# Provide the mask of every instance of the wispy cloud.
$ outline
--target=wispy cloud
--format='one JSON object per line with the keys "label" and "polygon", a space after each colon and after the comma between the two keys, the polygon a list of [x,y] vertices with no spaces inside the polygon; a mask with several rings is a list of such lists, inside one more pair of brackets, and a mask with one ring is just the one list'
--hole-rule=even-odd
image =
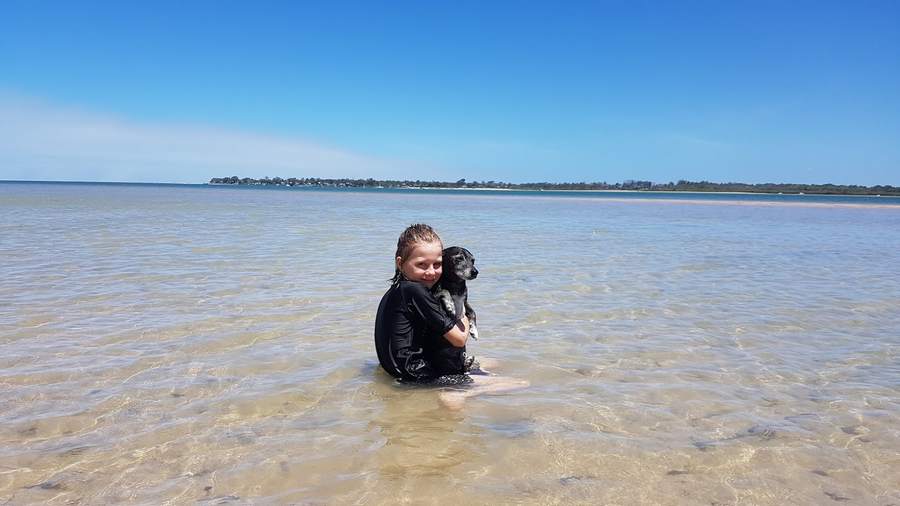
{"label": "wispy cloud", "polygon": [[217,176],[237,175],[254,177],[271,176],[345,177],[360,178],[412,177],[435,170],[425,164],[404,160],[391,160],[371,156],[297,137],[268,135],[245,131],[201,125],[152,123],[139,121],[110,114],[60,105],[7,93],[0,93],[0,179],[139,181],[150,182],[202,182]]}

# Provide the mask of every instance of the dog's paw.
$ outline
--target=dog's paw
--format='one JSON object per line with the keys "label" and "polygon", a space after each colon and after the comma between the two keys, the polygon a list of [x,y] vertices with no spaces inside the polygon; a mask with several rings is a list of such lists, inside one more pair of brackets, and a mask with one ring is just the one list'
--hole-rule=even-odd
{"label": "dog's paw", "polygon": [[455,316],[455,307],[451,294],[446,290],[441,290],[436,294],[436,298],[442,303],[444,308],[450,316]]}
{"label": "dog's paw", "polygon": [[478,340],[478,331],[474,324],[473,323],[470,327],[469,331],[470,335],[474,340]]}

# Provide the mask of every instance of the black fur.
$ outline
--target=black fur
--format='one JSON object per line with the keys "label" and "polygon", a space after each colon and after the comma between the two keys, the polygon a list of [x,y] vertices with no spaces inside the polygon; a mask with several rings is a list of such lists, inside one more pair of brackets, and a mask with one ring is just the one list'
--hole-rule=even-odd
{"label": "black fur", "polygon": [[471,252],[465,248],[453,246],[443,249],[442,262],[443,268],[442,275],[433,288],[434,294],[443,304],[448,313],[454,315],[465,314],[470,324],[470,335],[477,340],[476,317],[474,309],[468,304],[466,281],[475,279],[479,273],[475,265],[475,259]]}

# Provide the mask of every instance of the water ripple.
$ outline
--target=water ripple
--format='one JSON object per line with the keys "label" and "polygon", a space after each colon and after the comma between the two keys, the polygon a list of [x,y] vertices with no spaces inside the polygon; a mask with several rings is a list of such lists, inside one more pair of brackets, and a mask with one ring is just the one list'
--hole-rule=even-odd
{"label": "water ripple", "polygon": [[[900,369],[900,214],[894,209],[823,206],[732,205],[607,199],[377,193],[249,191],[227,188],[0,185],[0,418],[0,502],[23,503],[360,503],[433,502],[644,504],[820,504],[843,500],[872,505],[900,501],[897,467]],[[416,220],[432,223],[448,244],[463,244],[476,253],[482,274],[470,287],[483,338],[469,347],[477,355],[500,359],[496,372],[530,380],[527,390],[472,400],[461,413],[443,409],[432,390],[399,388],[377,367],[372,342],[374,311],[392,273],[391,256],[399,230]]]}

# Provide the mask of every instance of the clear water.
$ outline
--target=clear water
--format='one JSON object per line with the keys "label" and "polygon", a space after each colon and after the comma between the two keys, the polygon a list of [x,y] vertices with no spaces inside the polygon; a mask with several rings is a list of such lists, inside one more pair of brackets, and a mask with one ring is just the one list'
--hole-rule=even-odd
{"label": "clear water", "polygon": [[[268,190],[197,186],[0,183],[0,503],[214,503],[497,504],[888,504],[900,501],[900,208],[890,198],[726,195],[657,196],[476,192]],[[399,389],[376,365],[372,335],[375,308],[388,283],[397,236],[407,224],[432,223],[448,244],[464,245],[476,254],[481,275],[469,287],[483,336],[469,350],[501,361],[496,373],[530,380],[528,389],[470,399],[460,412],[443,408],[435,391]]]}

